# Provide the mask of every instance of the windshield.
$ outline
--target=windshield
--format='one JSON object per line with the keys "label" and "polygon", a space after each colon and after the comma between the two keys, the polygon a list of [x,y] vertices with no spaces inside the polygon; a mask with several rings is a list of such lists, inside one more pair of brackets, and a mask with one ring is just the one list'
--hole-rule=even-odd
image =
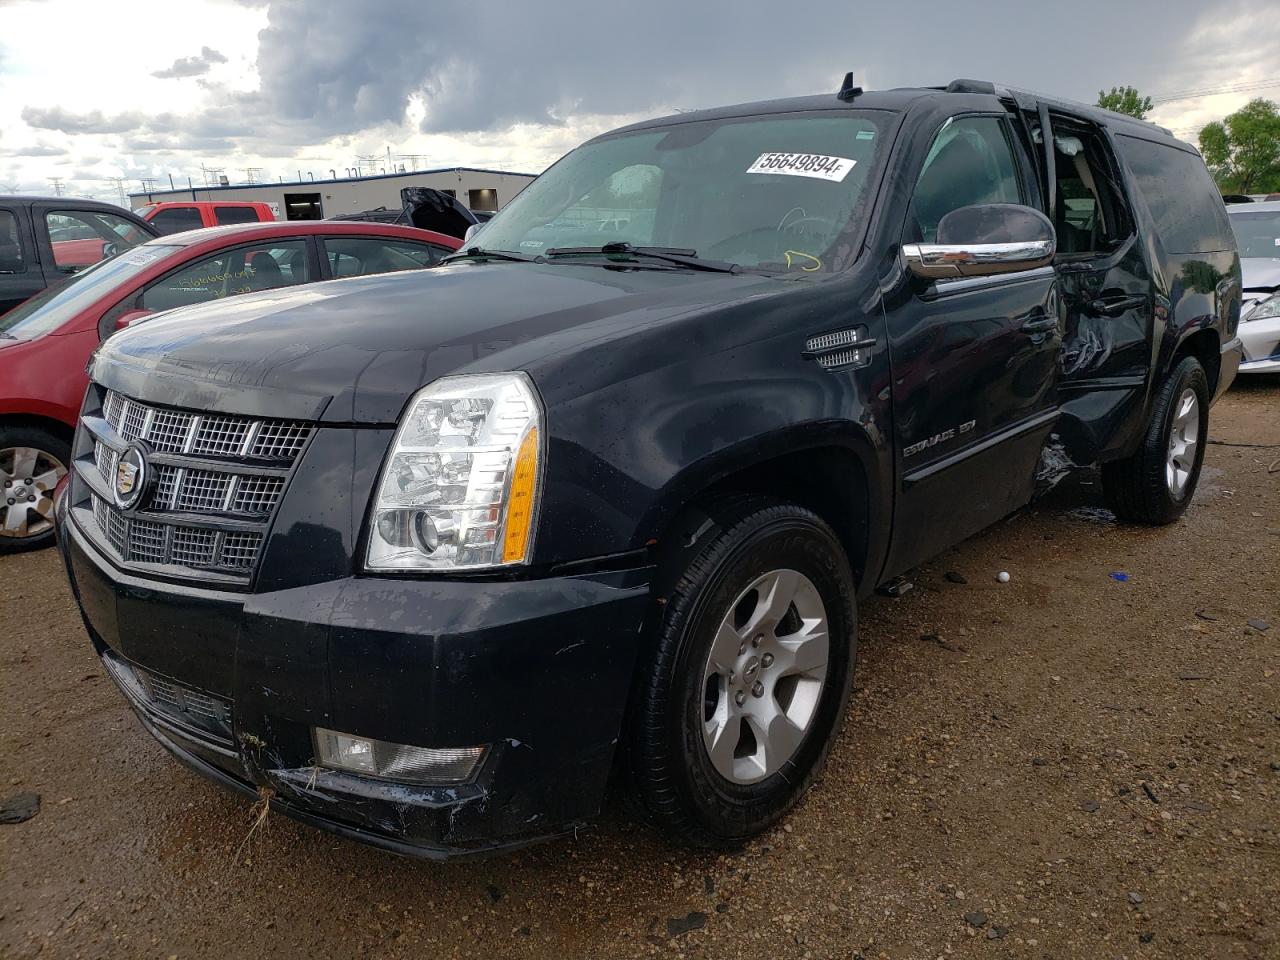
{"label": "windshield", "polygon": [[177,246],[146,244],[119,256],[99,262],[58,285],[49,288],[0,317],[0,335],[23,340],[35,338],[61,326],[90,304],[121,286],[171,252],[182,248]]}
{"label": "windshield", "polygon": [[[887,114],[874,111],[822,112],[691,122],[606,137],[571,152],[529,186],[497,216],[474,235],[475,246],[539,256],[557,248],[599,247],[610,243],[671,248],[744,267],[804,274],[838,270],[852,259],[851,239],[860,227],[868,198],[868,185]],[[572,260],[553,256],[553,262]]]}
{"label": "windshield", "polygon": [[1239,254],[1243,258],[1280,258],[1280,210],[1239,212],[1229,210],[1229,219],[1236,238]]}

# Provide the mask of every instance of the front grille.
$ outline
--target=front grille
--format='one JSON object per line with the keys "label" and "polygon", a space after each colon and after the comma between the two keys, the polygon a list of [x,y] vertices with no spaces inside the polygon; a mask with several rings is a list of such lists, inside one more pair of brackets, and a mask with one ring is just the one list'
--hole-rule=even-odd
{"label": "front grille", "polygon": [[178,725],[183,733],[205,735],[226,748],[232,745],[232,702],[162,676],[128,662],[108,650],[103,656],[104,664],[113,678],[138,707]]}
{"label": "front grille", "polygon": [[[86,412],[85,421],[94,436],[92,452],[77,462],[78,470],[96,473],[89,504],[101,541],[120,562],[172,567],[174,573],[199,576],[209,573],[246,582],[257,565],[268,527],[284,491],[288,475],[313,430],[308,424],[154,407],[109,390],[101,402],[101,420]],[[144,441],[150,449],[148,459],[153,477],[149,490],[135,512],[121,512],[110,499],[121,449],[132,441]]]}

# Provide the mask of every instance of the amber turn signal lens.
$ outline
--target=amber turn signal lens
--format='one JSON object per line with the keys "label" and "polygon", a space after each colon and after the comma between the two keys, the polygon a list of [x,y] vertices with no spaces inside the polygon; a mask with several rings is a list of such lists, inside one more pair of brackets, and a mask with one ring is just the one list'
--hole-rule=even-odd
{"label": "amber turn signal lens", "polygon": [[502,558],[503,563],[521,562],[525,560],[532,528],[538,462],[538,430],[534,426],[526,434],[519,448],[514,466],[509,498]]}

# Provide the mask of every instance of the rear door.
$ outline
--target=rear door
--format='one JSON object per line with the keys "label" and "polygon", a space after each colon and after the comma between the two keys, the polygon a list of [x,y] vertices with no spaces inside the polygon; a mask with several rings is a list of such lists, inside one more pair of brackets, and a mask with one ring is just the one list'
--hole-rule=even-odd
{"label": "rear door", "polygon": [[161,235],[166,235],[203,228],[205,226],[200,209],[194,206],[165,207],[153,215],[149,222],[158,230]]}
{"label": "rear door", "polygon": [[1109,133],[1090,121],[1055,111],[1048,113],[1051,134],[1040,143],[1051,142],[1053,177],[1043,210],[1054,223],[1059,247],[1055,261],[1065,312],[1065,327],[1061,363],[1064,440],[1070,453],[1083,462],[1109,458],[1133,431],[1120,426],[1141,413],[1152,361],[1151,343],[1156,305],[1149,253],[1138,232],[1135,215],[1123,185],[1125,181]]}
{"label": "rear door", "polygon": [[329,236],[322,239],[322,261],[326,277],[337,278],[369,275],[425,268],[434,264],[452,251],[440,246],[400,238],[365,236]]}
{"label": "rear door", "polygon": [[36,253],[30,228],[23,207],[16,205],[0,205],[0,316],[41,290],[46,286]]}
{"label": "rear door", "polygon": [[218,225],[253,223],[259,222],[260,218],[256,209],[250,206],[240,206],[214,205],[213,210],[214,219]]}
{"label": "rear door", "polygon": [[[899,573],[1019,507],[1030,499],[1039,452],[1057,414],[1057,356],[1061,341],[1056,277],[1051,267],[989,277],[928,281],[906,275],[885,298],[893,375],[893,403],[899,488],[889,573]],[[903,232],[903,242],[933,242],[941,218],[953,210],[982,203],[1029,203],[1033,195],[1028,161],[1006,115],[993,113],[952,116],[933,132],[916,155],[924,155]]]}

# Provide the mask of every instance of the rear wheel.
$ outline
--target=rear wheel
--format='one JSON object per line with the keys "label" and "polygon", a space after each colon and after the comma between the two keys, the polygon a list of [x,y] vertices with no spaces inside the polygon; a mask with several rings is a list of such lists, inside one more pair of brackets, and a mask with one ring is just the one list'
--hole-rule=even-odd
{"label": "rear wheel", "polygon": [[71,451],[65,441],[42,429],[23,427],[0,427],[0,554],[45,547],[53,542],[53,493],[58,481],[66,474]]}
{"label": "rear wheel", "polygon": [[1209,401],[1208,381],[1203,368],[1195,357],[1185,357],[1161,385],[1143,444],[1132,457],[1103,465],[1102,474],[1104,490],[1111,509],[1121,519],[1154,525],[1172,523],[1184,513],[1194,494],[1201,471],[1207,438]]}
{"label": "rear wheel", "polygon": [[629,774],[639,801],[658,825],[689,844],[710,847],[730,847],[770,827],[798,801],[823,764],[844,713],[854,661],[855,614],[852,575],[837,537],[818,516],[797,506],[754,500],[739,503],[715,519],[719,527],[680,573],[665,605],[653,647],[641,666],[628,736]]}

